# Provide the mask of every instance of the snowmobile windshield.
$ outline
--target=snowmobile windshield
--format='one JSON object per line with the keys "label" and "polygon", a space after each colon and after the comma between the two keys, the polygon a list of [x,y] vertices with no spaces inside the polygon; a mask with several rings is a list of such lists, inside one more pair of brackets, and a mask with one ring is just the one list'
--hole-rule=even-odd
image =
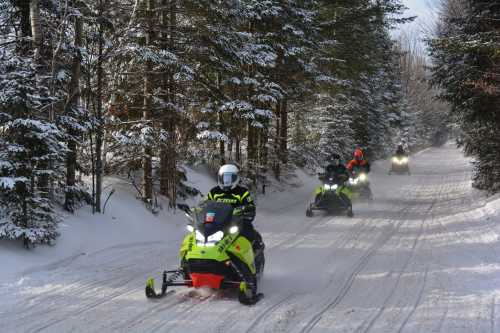
{"label": "snowmobile windshield", "polygon": [[196,229],[200,231],[205,237],[207,237],[215,233],[224,229],[228,224],[231,220],[233,215],[233,207],[229,204],[220,202],[212,201],[208,201],[202,205],[196,215]]}
{"label": "snowmobile windshield", "polygon": [[340,185],[344,182],[337,176],[339,175],[327,175],[327,176],[324,180],[324,184],[327,185]]}

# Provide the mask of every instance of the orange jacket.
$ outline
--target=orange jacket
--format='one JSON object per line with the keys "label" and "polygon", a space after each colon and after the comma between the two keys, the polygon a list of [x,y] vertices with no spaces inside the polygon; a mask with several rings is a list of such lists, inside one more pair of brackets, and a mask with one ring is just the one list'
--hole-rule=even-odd
{"label": "orange jacket", "polygon": [[350,161],[349,161],[346,167],[351,173],[355,167],[362,167],[366,168],[367,172],[371,171],[370,170],[370,163],[366,160],[358,160],[354,159]]}

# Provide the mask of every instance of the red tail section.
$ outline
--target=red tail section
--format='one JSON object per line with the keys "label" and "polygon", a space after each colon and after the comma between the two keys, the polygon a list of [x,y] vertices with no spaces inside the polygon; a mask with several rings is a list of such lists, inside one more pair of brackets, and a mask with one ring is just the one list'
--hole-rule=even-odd
{"label": "red tail section", "polygon": [[220,289],[221,283],[224,278],[223,276],[207,273],[192,273],[190,274],[191,278],[193,287],[197,288],[204,287],[208,287],[214,289]]}

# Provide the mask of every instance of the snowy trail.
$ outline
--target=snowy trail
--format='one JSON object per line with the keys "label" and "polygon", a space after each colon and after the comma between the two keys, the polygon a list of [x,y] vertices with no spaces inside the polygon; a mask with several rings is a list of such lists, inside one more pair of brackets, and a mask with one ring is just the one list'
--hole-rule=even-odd
{"label": "snowy trail", "polygon": [[469,162],[458,150],[449,145],[438,149],[429,149],[412,158],[412,176],[387,176],[388,161],[376,164],[371,177],[375,202],[354,204],[355,218],[317,216],[307,220],[304,215],[306,204],[314,184],[308,184],[293,193],[281,195],[279,200],[260,200],[258,228],[262,230],[267,246],[267,262],[262,287],[265,298],[254,307],[243,307],[232,294],[224,293],[218,294],[202,291],[193,295],[189,290],[177,289],[165,299],[157,301],[145,300],[143,288],[146,278],[151,275],[158,276],[163,267],[176,268],[178,241],[123,245],[80,256],[50,267],[27,273],[22,280],[0,286],[0,322],[5,332],[258,332],[497,332],[500,326],[500,311],[496,308],[500,298],[500,229],[498,215],[500,204],[496,201],[489,202],[471,187],[471,170]]}

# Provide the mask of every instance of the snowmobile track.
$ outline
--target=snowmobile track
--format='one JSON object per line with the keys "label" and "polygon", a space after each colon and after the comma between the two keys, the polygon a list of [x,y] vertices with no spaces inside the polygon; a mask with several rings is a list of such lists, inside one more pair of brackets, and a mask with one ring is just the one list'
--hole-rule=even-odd
{"label": "snowmobile track", "polygon": [[399,328],[397,332],[401,333],[406,326],[410,319],[413,315],[417,309],[421,302],[423,297],[427,282],[429,267],[427,267],[425,271],[425,272],[421,288],[419,291],[418,296],[411,310],[405,318],[403,322]]}
{"label": "snowmobile track", "polygon": [[[302,333],[307,333],[312,331],[316,325],[321,319],[324,313],[335,308],[347,294],[352,286],[357,276],[367,265],[373,255],[391,239],[405,222],[406,221],[401,220],[397,224],[391,231],[390,233],[382,234],[379,238],[365,253],[357,262],[354,267],[354,268],[343,285],[335,298],[329,302],[318,312],[310,319],[300,331]],[[400,215],[404,216],[409,209],[407,206],[400,211]]]}
{"label": "snowmobile track", "polygon": [[298,295],[294,294],[290,294],[284,298],[280,301],[266,308],[260,312],[260,313],[245,331],[247,333],[249,333],[253,331],[263,320],[264,319],[270,316],[280,307],[288,303],[289,300]]}
{"label": "snowmobile track", "polygon": [[[421,224],[417,235],[414,240],[407,259],[406,259],[402,268],[400,269],[393,287],[374,317],[370,320],[367,326],[363,331],[364,333],[368,333],[373,327],[376,322],[381,316],[384,312],[389,302],[393,297],[396,293],[401,282],[402,277],[406,271],[411,261],[415,254],[415,250],[419,241],[423,234],[426,221],[426,219],[423,219]],[[365,323],[363,323],[355,332],[360,332]],[[433,205],[432,204],[428,211],[432,211]]]}

